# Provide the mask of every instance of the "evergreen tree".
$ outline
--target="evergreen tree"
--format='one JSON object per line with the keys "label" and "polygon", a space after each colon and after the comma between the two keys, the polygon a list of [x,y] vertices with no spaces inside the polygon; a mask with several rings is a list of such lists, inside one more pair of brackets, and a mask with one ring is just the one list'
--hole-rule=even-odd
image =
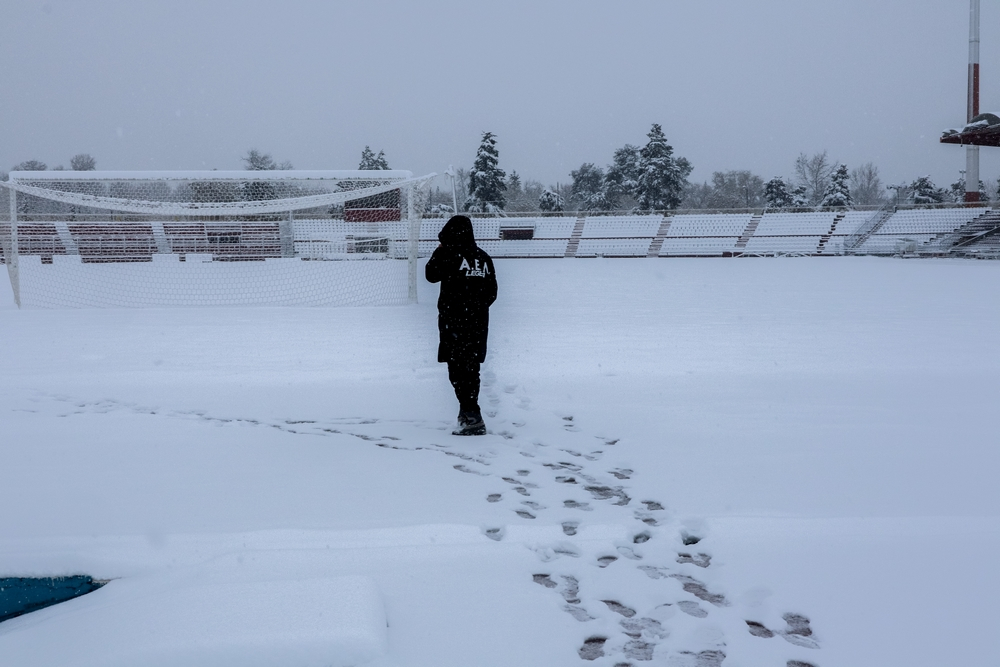
{"label": "evergreen tree", "polygon": [[769,180],[765,186],[765,197],[768,208],[775,209],[783,209],[795,205],[795,199],[792,193],[788,189],[788,185],[781,177],[776,177]]}
{"label": "evergreen tree", "polygon": [[[956,203],[963,203],[965,200],[966,185],[964,175],[955,182],[951,184],[947,191],[947,198]],[[980,201],[990,201],[990,196],[986,184],[981,179],[979,182],[979,191]]]}
{"label": "evergreen tree", "polygon": [[507,191],[511,199],[518,199],[522,194],[522,189],[521,178],[513,169],[511,173],[508,177],[506,183]]}
{"label": "evergreen tree", "polygon": [[845,164],[840,164],[833,172],[828,186],[823,199],[820,205],[824,208],[831,208],[848,207],[853,204],[849,183],[850,177],[848,169]]}
{"label": "evergreen tree", "polygon": [[516,171],[512,171],[506,180],[506,193],[507,205],[505,210],[522,212],[534,210],[534,202],[528,199],[526,196],[520,175]]}
{"label": "evergreen tree", "polygon": [[469,175],[468,195],[464,204],[464,210],[470,212],[480,212],[501,213],[507,204],[504,194],[507,188],[504,178],[507,174],[498,167],[499,154],[496,145],[496,139],[494,134],[490,132],[484,132],[474,165]]}
{"label": "evergreen tree", "polygon": [[571,188],[572,199],[578,204],[580,210],[589,211],[609,210],[610,206],[607,200],[605,175],[605,171],[591,163],[584,163],[579,169],[571,172],[572,183]]}
{"label": "evergreen tree", "polygon": [[623,199],[635,197],[640,171],[640,149],[636,146],[627,144],[614,152],[613,164],[609,166],[605,176],[605,197],[607,204],[607,210],[621,209]]}
{"label": "evergreen tree", "polygon": [[390,168],[384,155],[384,151],[380,150],[377,156],[367,144],[362,152],[361,160],[358,169],[361,170],[389,170]]}
{"label": "evergreen tree", "polygon": [[673,148],[668,143],[659,124],[653,124],[648,136],[647,145],[639,152],[639,176],[637,180],[635,192],[639,210],[648,211],[674,209],[679,205],[688,176],[692,171],[692,167],[686,158],[673,158]]}
{"label": "evergreen tree", "polygon": [[565,202],[563,197],[551,189],[547,189],[539,196],[538,206],[540,211],[547,212],[560,212],[564,210]]}
{"label": "evergreen tree", "polygon": [[73,156],[70,160],[70,168],[74,171],[89,171],[96,170],[96,160],[89,154],[84,153]]}
{"label": "evergreen tree", "polygon": [[946,192],[936,187],[931,180],[929,176],[923,176],[916,179],[910,186],[912,202],[917,205],[925,205],[941,203],[946,199]]}

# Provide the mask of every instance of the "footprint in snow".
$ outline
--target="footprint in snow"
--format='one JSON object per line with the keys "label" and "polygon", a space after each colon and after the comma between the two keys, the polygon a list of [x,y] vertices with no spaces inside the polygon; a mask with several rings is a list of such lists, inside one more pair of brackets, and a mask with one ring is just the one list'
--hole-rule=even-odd
{"label": "footprint in snow", "polygon": [[631,560],[641,560],[642,556],[636,553],[635,550],[630,547],[626,546],[619,546],[615,548],[618,552],[618,553],[627,558]]}
{"label": "footprint in snow", "polygon": [[585,511],[592,511],[593,508],[590,507],[589,503],[584,502],[580,502],[573,500],[564,500],[563,504],[565,508],[574,509],[579,509]]}
{"label": "footprint in snow", "polygon": [[636,611],[614,600],[601,600],[611,611],[619,614],[627,618],[631,618],[636,615]]}
{"label": "footprint in snow", "polygon": [[566,470],[570,472],[577,473],[581,472],[584,468],[582,466],[569,462],[558,462],[554,463],[545,463],[542,465],[554,471]]}
{"label": "footprint in snow", "polygon": [[679,601],[677,604],[681,611],[696,618],[704,618],[708,616],[708,612],[700,606],[697,602],[684,600],[686,601]]}
{"label": "footprint in snow", "polygon": [[801,647],[813,649],[819,649],[819,644],[813,635],[809,619],[801,614],[789,613],[782,616],[787,625],[786,629],[773,631],[769,629],[760,622],[752,621],[746,621],[750,634],[756,637],[765,638],[770,638],[776,635],[780,635],[788,642]]}
{"label": "footprint in snow", "polygon": [[660,525],[660,521],[655,517],[647,512],[639,511],[638,510],[633,513],[633,515],[636,519],[650,526],[656,527]]}
{"label": "footprint in snow", "polygon": [[613,498],[618,499],[613,504],[619,506],[623,506],[628,505],[631,499],[625,492],[623,488],[619,486],[613,487],[601,485],[584,486],[584,490],[590,492],[595,499],[602,500],[609,500]]}
{"label": "footprint in snow", "polygon": [[489,538],[495,541],[500,541],[503,539],[505,532],[503,528],[499,527],[494,527],[490,528],[485,528],[484,534]]}
{"label": "footprint in snow", "polygon": [[699,553],[693,555],[688,553],[678,553],[677,560],[678,564],[693,564],[701,568],[709,568],[711,561],[711,557],[709,554]]}
{"label": "footprint in snow", "polygon": [[488,473],[472,469],[462,464],[457,465],[453,466],[454,469],[465,473],[474,474],[480,476],[490,476],[490,474]]}
{"label": "footprint in snow", "polygon": [[693,578],[686,575],[676,574],[671,574],[670,577],[679,581],[682,585],[683,590],[702,600],[719,607],[730,606],[724,595],[709,592],[705,584]]}
{"label": "footprint in snow", "polygon": [[607,637],[593,636],[586,639],[583,645],[578,651],[580,658],[584,660],[591,661],[597,660],[605,655],[604,650],[604,645],[607,640]]}

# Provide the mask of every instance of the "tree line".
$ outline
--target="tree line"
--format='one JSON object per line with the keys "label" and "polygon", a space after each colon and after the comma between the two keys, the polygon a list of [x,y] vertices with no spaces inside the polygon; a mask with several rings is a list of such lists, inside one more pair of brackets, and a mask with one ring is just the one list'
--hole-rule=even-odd
{"label": "tree line", "polygon": [[[925,205],[964,201],[965,187],[963,176],[946,188],[938,188],[927,175],[908,183],[887,186],[882,180],[877,167],[872,161],[853,168],[831,159],[827,151],[799,155],[794,162],[792,178],[777,176],[767,180],[749,170],[716,171],[709,182],[694,183],[687,180],[693,168],[689,160],[675,155],[659,124],[653,124],[644,147],[628,144],[615,151],[610,164],[603,168],[589,161],[570,173],[570,182],[547,187],[536,181],[522,179],[515,170],[508,175],[500,168],[496,134],[484,132],[472,169],[456,169],[456,199],[461,210],[474,213],[501,214],[511,212],[644,212],[681,209],[698,210],[757,209],[799,211],[879,206],[891,201],[898,204]],[[432,195],[431,214],[444,215],[453,210],[449,194],[438,189]],[[980,182],[980,200],[1000,199],[1000,180],[987,184]]]}
{"label": "tree line", "polygon": [[[627,144],[614,152],[606,168],[588,161],[569,173],[569,182],[545,186],[538,180],[525,179],[513,169],[509,174],[501,168],[497,136],[484,131],[472,167],[456,169],[454,180],[455,194],[437,188],[429,195],[428,214],[443,216],[453,213],[456,199],[460,211],[495,215],[540,211],[544,213],[577,212],[644,212],[685,209],[694,210],[753,209],[786,210],[808,210],[878,206],[890,201],[899,204],[927,205],[964,202],[965,184],[962,175],[948,187],[937,187],[928,176],[917,177],[913,182],[885,186],[874,163],[869,162],[852,169],[830,158],[826,151],[796,157],[790,178],[777,176],[767,180],[749,170],[714,171],[710,181],[696,183],[688,181],[693,167],[688,159],[676,155],[659,124],[653,124],[642,146]],[[245,170],[293,170],[291,161],[277,161],[270,154],[251,147],[241,159]],[[386,154],[365,144],[358,166],[359,170],[390,170]],[[98,163],[88,152],[71,156],[68,169],[75,171],[94,171]],[[984,201],[1000,199],[1000,179],[987,183],[980,180],[980,199]],[[40,160],[28,160],[13,166],[16,171],[48,171],[48,166]],[[51,170],[65,170],[61,164]]]}

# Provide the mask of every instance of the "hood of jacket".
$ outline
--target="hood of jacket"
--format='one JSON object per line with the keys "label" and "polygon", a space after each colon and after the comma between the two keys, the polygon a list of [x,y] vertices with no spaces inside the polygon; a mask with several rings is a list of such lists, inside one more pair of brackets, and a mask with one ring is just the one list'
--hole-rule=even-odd
{"label": "hood of jacket", "polygon": [[475,246],[475,239],[471,220],[467,216],[459,215],[451,217],[438,234],[438,238],[443,246],[457,247],[461,248],[466,247]]}

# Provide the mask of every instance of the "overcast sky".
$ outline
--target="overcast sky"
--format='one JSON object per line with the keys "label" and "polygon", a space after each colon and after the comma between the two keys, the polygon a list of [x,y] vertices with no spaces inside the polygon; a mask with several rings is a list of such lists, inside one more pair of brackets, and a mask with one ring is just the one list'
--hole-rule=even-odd
{"label": "overcast sky", "polygon": [[[872,160],[890,184],[929,174],[941,186],[956,180],[964,164],[964,149],[937,143],[941,130],[965,123],[969,0],[559,0],[415,0],[410,2],[366,0],[0,0],[0,170],[28,159],[67,165],[72,154],[91,153],[101,169],[237,169],[250,146],[305,169],[356,168],[363,146],[385,151],[391,167],[424,173],[471,165],[483,130],[497,134],[501,168],[550,184],[569,181],[569,172],[585,161],[606,166],[618,146],[643,143],[652,123],[660,123],[677,153],[694,163],[693,181],[709,180],[713,171],[748,168],[764,177],[791,176],[796,155],[824,150],[852,167]],[[1000,6],[983,1],[983,110],[1000,110]],[[1000,149],[984,148],[982,177],[1000,177]]]}

